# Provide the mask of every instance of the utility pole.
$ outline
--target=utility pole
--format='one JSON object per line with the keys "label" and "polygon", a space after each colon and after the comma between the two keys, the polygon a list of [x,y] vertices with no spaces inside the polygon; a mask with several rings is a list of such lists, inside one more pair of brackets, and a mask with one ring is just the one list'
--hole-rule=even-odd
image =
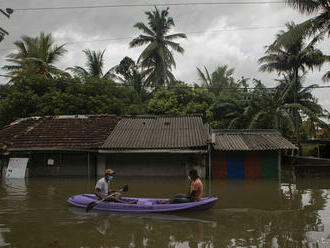
{"label": "utility pole", "polygon": [[[10,15],[14,12],[13,9],[9,8],[4,9],[6,10],[0,9],[0,12],[8,18],[10,18]],[[3,40],[5,35],[9,35],[9,32],[8,32],[4,29],[0,27],[0,43]]]}

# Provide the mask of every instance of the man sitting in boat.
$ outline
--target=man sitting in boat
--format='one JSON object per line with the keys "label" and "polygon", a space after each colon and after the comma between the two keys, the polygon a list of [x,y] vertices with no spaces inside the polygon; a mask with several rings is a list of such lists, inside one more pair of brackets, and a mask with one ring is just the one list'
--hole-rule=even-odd
{"label": "man sitting in boat", "polygon": [[190,187],[190,189],[187,195],[188,196],[181,195],[177,195],[175,196],[171,199],[167,201],[159,201],[156,203],[161,204],[174,204],[179,203],[196,202],[200,201],[202,197],[203,191],[203,185],[201,180],[196,169],[189,170],[189,174],[188,178],[191,182]]}
{"label": "man sitting in boat", "polygon": [[203,185],[201,180],[196,169],[193,169],[189,171],[189,176],[191,180],[189,195],[190,199],[195,202],[197,202],[201,200],[203,192]]}
{"label": "man sitting in boat", "polygon": [[103,199],[107,200],[105,201],[110,201],[122,203],[128,203],[133,204],[137,202],[135,201],[129,202],[121,200],[121,194],[119,189],[110,189],[110,184],[113,179],[115,174],[117,173],[111,169],[106,169],[105,172],[105,176],[98,180],[95,187],[95,194],[98,198]]}

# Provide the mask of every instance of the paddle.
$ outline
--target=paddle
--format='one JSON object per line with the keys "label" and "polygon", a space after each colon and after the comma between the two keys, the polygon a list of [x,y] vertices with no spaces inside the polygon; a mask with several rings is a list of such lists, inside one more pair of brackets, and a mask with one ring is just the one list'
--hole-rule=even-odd
{"label": "paddle", "polygon": [[[88,204],[86,208],[86,212],[90,211],[93,208],[100,203],[104,201],[115,194],[117,192],[113,192],[115,193],[110,194],[107,198],[92,202]],[[127,192],[128,190],[128,186],[127,184],[123,186],[119,191],[120,192]]]}

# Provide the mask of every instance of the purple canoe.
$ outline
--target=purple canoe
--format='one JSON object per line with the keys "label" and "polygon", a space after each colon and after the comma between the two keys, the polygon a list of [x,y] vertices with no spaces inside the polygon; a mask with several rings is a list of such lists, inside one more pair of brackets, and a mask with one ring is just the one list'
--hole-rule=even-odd
{"label": "purple canoe", "polygon": [[[103,201],[96,205],[93,209],[101,210],[105,211],[126,212],[172,212],[176,211],[199,210],[204,210],[213,207],[218,199],[217,197],[208,197],[202,198],[202,200],[198,202],[193,202],[173,204],[159,204],[156,202],[160,200],[162,201],[169,200],[164,198],[140,198],[122,197],[121,199],[125,201],[129,201],[136,200],[138,204],[131,204],[119,203]],[[67,202],[75,206],[86,208],[89,203],[93,202],[98,201],[97,197],[93,194],[78,194],[80,195],[75,195],[69,198]]]}

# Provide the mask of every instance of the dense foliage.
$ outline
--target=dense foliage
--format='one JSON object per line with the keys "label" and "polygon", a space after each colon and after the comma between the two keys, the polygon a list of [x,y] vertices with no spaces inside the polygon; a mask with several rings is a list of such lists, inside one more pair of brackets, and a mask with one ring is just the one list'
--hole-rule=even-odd
{"label": "dense foliage", "polygon": [[[296,138],[299,143],[299,137],[315,137],[318,133],[329,137],[329,127],[324,121],[330,114],[321,107],[312,92],[314,85],[306,87],[305,74],[311,69],[322,66],[329,59],[316,46],[320,36],[310,39],[307,34],[303,34],[293,42],[285,43],[283,36],[287,31],[280,32],[274,43],[268,46],[264,56],[260,58],[261,70],[278,72],[277,86],[271,89],[266,87],[264,83],[255,79],[251,80],[245,78],[235,79],[234,69],[226,65],[219,65],[212,73],[206,68],[194,70],[201,84],[191,84],[177,80],[172,76],[171,69],[176,65],[171,51],[182,53],[183,49],[174,39],[187,37],[183,34],[168,34],[174,25],[173,19],[169,17],[168,9],[160,11],[156,8],[154,11],[146,12],[149,24],[138,23],[134,26],[144,33],[130,42],[131,47],[147,45],[137,62],[125,56],[120,63],[109,70],[103,72],[104,51],[92,51],[88,49],[83,51],[87,59],[85,67],[74,65],[65,70],[55,67],[54,62],[59,61],[66,51],[65,45],[55,45],[51,35],[42,33],[36,38],[25,36],[19,41],[15,42],[18,51],[8,55],[8,64],[2,67],[8,71],[9,80],[0,86],[0,127],[4,126],[18,119],[32,116],[53,115],[84,114],[129,114],[133,115],[144,114],[202,114],[204,120],[214,128],[231,129],[279,129],[287,138]],[[297,27],[293,24],[287,24],[288,32]]]}

